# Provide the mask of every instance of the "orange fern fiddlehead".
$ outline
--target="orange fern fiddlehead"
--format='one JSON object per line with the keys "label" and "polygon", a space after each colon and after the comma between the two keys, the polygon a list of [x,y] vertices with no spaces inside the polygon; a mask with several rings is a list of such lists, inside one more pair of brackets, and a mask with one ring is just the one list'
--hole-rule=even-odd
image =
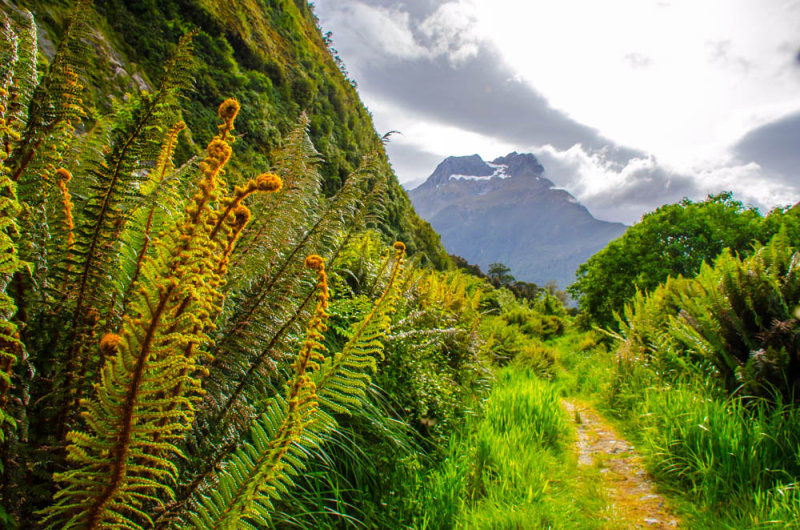
{"label": "orange fern fiddlehead", "polygon": [[223,500],[224,508],[211,510],[201,509],[195,521],[195,527],[222,529],[236,528],[241,519],[251,515],[257,502],[268,503],[270,497],[277,489],[276,485],[288,479],[287,473],[293,468],[287,461],[296,462],[301,451],[298,444],[306,435],[309,426],[318,420],[318,403],[316,386],[311,375],[324,361],[324,347],[320,342],[327,327],[329,294],[324,261],[318,254],[306,257],[305,266],[317,273],[317,303],[314,314],[306,330],[305,339],[292,365],[292,375],[286,386],[285,397],[277,396],[270,401],[264,420],[267,431],[255,424],[253,435],[258,446],[258,455],[253,461],[253,452],[236,451],[237,459],[246,459],[251,465],[236,477],[236,483],[220,491],[221,495],[218,499],[205,498],[201,502],[207,509],[219,500]]}
{"label": "orange fern fiddlehead", "polygon": [[220,106],[220,133],[208,145],[205,158],[199,165],[202,176],[182,218],[153,245],[153,256],[144,259],[140,281],[119,335],[105,335],[100,344],[101,353],[107,356],[96,391],[96,399],[81,401],[88,432],[69,432],[68,460],[75,466],[73,470],[58,474],[56,478],[64,486],[56,496],[57,504],[49,510],[48,519],[53,526],[96,528],[110,524],[123,524],[137,528],[137,521],[153,524],[148,515],[138,510],[142,498],[171,499],[172,491],[169,485],[177,471],[170,458],[180,452],[174,444],[191,425],[194,417],[194,404],[201,396],[201,378],[206,372],[199,361],[222,301],[221,289],[229,256],[251,213],[240,201],[247,195],[259,191],[271,191],[280,187],[280,181],[257,185],[254,189],[224,197],[225,184],[221,177],[232,152],[228,140],[238,108],[236,100],[228,100]]}

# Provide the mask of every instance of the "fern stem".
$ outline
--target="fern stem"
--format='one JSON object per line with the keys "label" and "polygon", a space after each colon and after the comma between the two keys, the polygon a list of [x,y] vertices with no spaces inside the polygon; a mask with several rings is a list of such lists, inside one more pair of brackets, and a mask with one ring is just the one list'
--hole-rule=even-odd
{"label": "fern stem", "polygon": [[133,371],[131,383],[126,395],[126,399],[121,420],[121,429],[118,435],[116,444],[110,452],[112,459],[110,463],[110,477],[107,485],[88,510],[88,518],[87,527],[91,530],[99,527],[102,523],[103,509],[110,500],[124,478],[125,472],[125,467],[133,426],[132,420],[146,364],[149,358],[151,348],[155,333],[160,324],[161,316],[176,285],[172,282],[167,289],[163,292],[155,311],[151,318]]}
{"label": "fern stem", "polygon": [[298,319],[309,303],[317,293],[317,287],[307,295],[307,296],[288,321],[287,320],[262,351],[251,363],[247,371],[242,377],[235,390],[228,398],[218,414],[214,418],[210,423],[212,425],[220,425],[219,432],[224,432],[224,428],[227,424],[227,416],[230,409],[236,404],[255,371],[260,368],[277,343],[290,328]]}

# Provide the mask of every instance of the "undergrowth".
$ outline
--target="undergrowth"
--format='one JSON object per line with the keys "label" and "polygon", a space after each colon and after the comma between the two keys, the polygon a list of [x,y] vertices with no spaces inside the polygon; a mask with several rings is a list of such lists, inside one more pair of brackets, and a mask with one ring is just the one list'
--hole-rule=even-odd
{"label": "undergrowth", "polygon": [[413,510],[421,514],[415,525],[420,528],[601,528],[601,522],[594,517],[603,505],[601,494],[592,490],[592,482],[578,482],[577,463],[571,449],[573,435],[567,414],[560,404],[560,395],[552,384],[539,378],[533,370],[510,367],[500,371],[495,386],[488,399],[484,416],[471,418],[460,434],[451,440],[447,457],[439,467],[422,478],[414,497],[419,505]]}

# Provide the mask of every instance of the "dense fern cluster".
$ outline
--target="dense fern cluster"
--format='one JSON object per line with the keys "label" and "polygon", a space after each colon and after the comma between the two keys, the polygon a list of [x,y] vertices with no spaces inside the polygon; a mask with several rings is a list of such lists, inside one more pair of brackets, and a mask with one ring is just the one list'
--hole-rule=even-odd
{"label": "dense fern cluster", "polygon": [[6,526],[63,528],[250,527],[268,524],[276,500],[286,493],[312,453],[337,427],[338,419],[363,405],[394,313],[404,273],[405,246],[398,242],[375,280],[379,285],[345,343],[330,351],[324,347],[330,295],[327,271],[357,232],[380,216],[386,181],[378,159],[368,156],[332,198],[322,198],[317,155],[306,134],[308,121],[304,116],[285,139],[271,169],[252,178],[225,171],[235,149],[235,121],[241,106],[230,98],[218,108],[219,130],[203,153],[176,167],[174,154],[185,129],[178,100],[191,75],[191,35],[182,39],[156,90],[132,97],[111,116],[98,117],[82,102],[81,75],[90,2],[78,2],[59,50],[37,84],[35,24],[27,11],[2,12],[0,83],[0,253],[0,418],[3,474],[0,518]]}
{"label": "dense fern cluster", "polygon": [[624,338],[620,352],[624,361],[651,364],[664,374],[696,373],[706,377],[727,393],[747,397],[760,396],[790,402],[800,400],[800,344],[798,340],[800,329],[800,253],[791,246],[786,231],[782,229],[766,246],[757,246],[749,257],[742,258],[725,251],[711,264],[704,264],[695,279],[672,278],[648,294],[638,293],[627,307],[620,324]]}

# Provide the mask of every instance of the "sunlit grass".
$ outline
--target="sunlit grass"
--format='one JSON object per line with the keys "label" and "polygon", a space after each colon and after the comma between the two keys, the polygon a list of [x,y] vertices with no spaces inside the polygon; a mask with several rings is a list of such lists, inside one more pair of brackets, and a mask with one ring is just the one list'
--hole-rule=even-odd
{"label": "sunlit grass", "polygon": [[579,479],[576,458],[571,448],[574,436],[567,413],[561,406],[558,392],[551,383],[536,378],[531,371],[508,368],[500,373],[495,387],[487,403],[484,417],[468,427],[468,433],[451,442],[449,456],[437,470],[430,474],[418,497],[424,516],[419,526],[423,528],[594,528],[602,526],[596,516],[604,507],[603,492],[594,487],[597,481]]}
{"label": "sunlit grass", "polygon": [[619,364],[604,347],[590,347],[582,351],[579,345],[588,341],[573,333],[557,342],[560,361],[564,369],[555,380],[563,393],[591,399],[615,420],[646,460],[648,468],[662,488],[678,497],[678,506],[691,528],[800,528],[800,492],[797,485],[800,474],[800,410],[784,403],[770,404],[762,400],[746,401],[724,397],[710,384],[693,376],[681,377],[679,373],[667,377],[640,363]]}

